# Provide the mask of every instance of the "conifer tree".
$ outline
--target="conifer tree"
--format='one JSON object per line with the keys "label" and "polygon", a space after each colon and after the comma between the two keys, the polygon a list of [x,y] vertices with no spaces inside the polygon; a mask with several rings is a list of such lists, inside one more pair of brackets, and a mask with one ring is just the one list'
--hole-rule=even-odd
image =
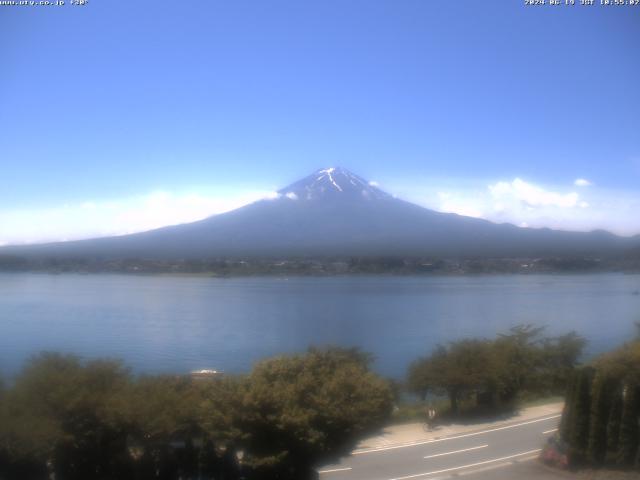
{"label": "conifer tree", "polygon": [[612,379],[604,372],[600,371],[595,376],[592,386],[592,393],[590,417],[589,435],[587,451],[587,459],[591,464],[599,465],[603,463],[606,455],[607,443],[607,423],[611,400],[611,394],[613,383]]}
{"label": "conifer tree", "polygon": [[617,459],[618,465],[623,466],[633,465],[638,445],[638,406],[640,399],[637,384],[630,382],[626,382],[623,392],[622,414],[621,415],[618,452]]}
{"label": "conifer tree", "polygon": [[618,383],[612,392],[611,405],[609,410],[607,426],[607,452],[605,460],[608,464],[616,461],[619,442],[620,423],[622,412],[622,386]]}
{"label": "conifer tree", "polygon": [[573,402],[574,404],[575,398],[576,386],[579,375],[579,371],[575,371],[570,377],[565,396],[565,404],[559,427],[560,436],[564,441],[569,442],[570,438],[570,434],[572,427],[574,415]]}
{"label": "conifer tree", "polygon": [[570,455],[573,463],[583,463],[585,459],[589,432],[589,424],[591,401],[591,387],[594,371],[593,367],[584,367],[579,371],[573,403],[573,416],[569,438],[570,444]]}

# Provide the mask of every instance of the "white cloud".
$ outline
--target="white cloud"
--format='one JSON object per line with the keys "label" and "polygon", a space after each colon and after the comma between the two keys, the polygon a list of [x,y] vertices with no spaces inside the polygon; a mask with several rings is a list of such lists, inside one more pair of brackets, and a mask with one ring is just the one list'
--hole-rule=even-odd
{"label": "white cloud", "polygon": [[16,244],[60,241],[135,233],[165,226],[196,221],[218,213],[222,213],[263,198],[277,198],[277,192],[251,191],[243,192],[233,197],[213,194],[191,193],[175,193],[164,191],[156,191],[140,196],[108,201],[90,200],[72,204],[28,210],[0,210],[0,244]]}
{"label": "white cloud", "polygon": [[446,192],[438,192],[438,196],[440,200],[440,210],[460,215],[481,218],[485,214],[482,210],[477,208],[473,203],[466,201],[466,199],[455,197],[450,193]]}
{"label": "white cloud", "polygon": [[523,226],[553,226],[558,228],[560,223],[565,222],[569,217],[574,216],[577,209],[585,209],[589,207],[588,203],[580,198],[576,192],[561,192],[541,187],[516,177],[513,181],[500,181],[489,185],[482,190],[438,192],[439,205],[435,208],[441,211],[490,220],[498,222],[507,222]]}
{"label": "white cloud", "polygon": [[370,180],[369,185],[375,187],[379,187],[379,183],[376,181],[371,181]]}
{"label": "white cloud", "polygon": [[574,192],[563,194],[547,190],[524,181],[519,178],[515,178],[512,182],[499,182],[488,187],[491,194],[497,201],[518,201],[531,208],[547,207],[570,208],[575,207],[578,203],[579,195]]}
{"label": "white cloud", "polygon": [[640,207],[640,193],[600,189],[595,187],[587,191],[584,195],[568,190],[538,185],[517,178],[511,181],[501,181],[482,187],[468,184],[458,188],[455,183],[450,183],[446,191],[436,190],[429,194],[422,191],[422,202],[414,191],[413,201],[440,211],[481,218],[500,223],[506,222],[531,228],[546,227],[565,230],[590,231],[596,229],[604,229],[622,235],[634,235],[640,233],[640,217],[636,214]]}
{"label": "white cloud", "polygon": [[575,186],[584,187],[592,186],[593,184],[592,182],[586,179],[582,178],[579,178],[575,180],[574,183]]}
{"label": "white cloud", "polygon": [[290,199],[293,200],[297,200],[298,198],[298,197],[295,192],[287,192],[285,196]]}
{"label": "white cloud", "polygon": [[588,231],[596,229],[603,229],[622,235],[640,234],[640,190],[606,189],[595,184],[591,188],[579,189],[571,181],[564,185],[553,185],[536,183],[522,177],[503,180],[462,177],[438,177],[430,175],[415,175],[410,178],[384,180],[389,191],[406,200],[437,211],[454,213],[486,219],[498,223],[507,222],[516,225],[527,224],[529,228],[545,227],[564,230]]}

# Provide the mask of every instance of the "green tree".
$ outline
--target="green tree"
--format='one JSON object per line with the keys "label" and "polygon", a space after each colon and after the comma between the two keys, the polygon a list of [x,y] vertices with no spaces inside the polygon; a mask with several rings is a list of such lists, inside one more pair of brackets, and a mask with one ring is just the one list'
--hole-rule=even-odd
{"label": "green tree", "polygon": [[607,424],[609,417],[613,395],[616,385],[616,380],[602,370],[597,372],[592,384],[592,393],[590,417],[589,436],[587,451],[587,457],[589,462],[596,465],[602,464],[605,460],[607,448]]}
{"label": "green tree", "polygon": [[640,439],[638,420],[640,416],[640,341],[634,341],[624,345],[620,348],[599,357],[589,366],[578,369],[566,400],[561,426],[562,437],[568,442],[571,459],[575,464],[587,460],[593,464],[612,463],[627,467],[637,462]]}
{"label": "green tree", "polygon": [[439,346],[429,356],[421,358],[412,363],[407,372],[407,389],[424,399],[428,392],[448,395],[452,412],[456,413],[461,399],[475,392],[477,402],[494,407],[512,407],[523,392],[543,394],[564,392],[585,344],[585,340],[574,332],[558,337],[542,337],[544,328],[527,325],[519,325],[491,341],[481,340],[467,340],[451,343],[447,347]]}
{"label": "green tree", "polygon": [[620,424],[622,413],[622,406],[623,402],[621,385],[617,385],[612,394],[611,407],[609,410],[606,435],[607,435],[607,453],[604,461],[608,463],[613,463],[617,460],[617,456],[619,448]]}
{"label": "green tree", "polygon": [[119,362],[104,360],[82,363],[77,357],[46,353],[32,359],[16,380],[15,386],[7,394],[6,422],[4,428],[3,441],[11,457],[39,465],[41,469],[45,465],[60,478],[67,480],[101,478],[108,476],[123,476],[127,466],[127,459],[125,454],[126,428],[121,409],[122,394],[126,389],[130,380],[128,372]]}
{"label": "green tree", "polygon": [[570,455],[573,462],[578,463],[584,462],[586,455],[586,450],[589,436],[591,401],[591,389],[594,373],[593,367],[583,367],[576,372],[575,390],[572,403],[570,407],[573,411],[572,418],[572,423],[569,429]]}
{"label": "green tree", "polygon": [[139,476],[146,477],[151,476],[154,471],[162,478],[174,478],[180,475],[194,475],[197,470],[197,454],[192,441],[203,437],[203,431],[200,426],[199,408],[203,399],[202,392],[198,385],[188,377],[165,375],[143,376],[137,379],[128,393],[128,412],[130,428],[129,447],[136,452],[135,468]]}
{"label": "green tree", "polygon": [[576,367],[586,345],[586,339],[573,331],[564,335],[543,339],[541,343],[541,353],[542,357],[541,370],[541,375],[539,386],[552,394],[564,394],[568,380],[572,377],[573,372]]}
{"label": "green tree", "polygon": [[406,387],[408,391],[418,396],[423,402],[430,392],[435,392],[437,388],[436,382],[437,377],[433,369],[434,363],[425,357],[412,362],[408,369]]}
{"label": "green tree", "polygon": [[575,372],[570,378],[567,384],[567,388],[565,394],[565,401],[559,427],[559,435],[565,442],[569,442],[572,428],[573,428],[574,416],[575,413],[572,407],[575,401],[576,391],[577,375]]}
{"label": "green tree", "polygon": [[638,419],[640,415],[640,387],[635,378],[631,377],[624,382],[623,393],[622,409],[620,425],[617,463],[622,466],[628,466],[633,464],[638,446]]}
{"label": "green tree", "polygon": [[346,350],[338,348],[314,349],[303,355],[282,356],[263,361],[256,365],[247,381],[242,402],[243,414],[238,428],[246,434],[238,445],[246,451],[244,461],[254,472],[255,478],[308,478],[313,465],[319,461],[348,450],[362,433],[381,424],[390,416],[392,405],[392,393],[387,382],[368,370],[368,357],[355,350]]}
{"label": "green tree", "polygon": [[510,329],[509,333],[500,335],[493,344],[493,348],[496,359],[496,373],[499,397],[502,403],[513,403],[521,391],[526,388],[531,389],[540,384],[541,368],[543,361],[541,346],[543,341],[541,337],[544,327],[535,327],[531,325],[519,325]]}
{"label": "green tree", "polygon": [[450,344],[446,348],[441,346],[427,359],[432,373],[436,387],[445,392],[449,399],[451,412],[454,415],[458,413],[460,401],[468,396],[487,390],[494,382],[493,374],[495,370],[489,342],[482,340],[461,340]]}

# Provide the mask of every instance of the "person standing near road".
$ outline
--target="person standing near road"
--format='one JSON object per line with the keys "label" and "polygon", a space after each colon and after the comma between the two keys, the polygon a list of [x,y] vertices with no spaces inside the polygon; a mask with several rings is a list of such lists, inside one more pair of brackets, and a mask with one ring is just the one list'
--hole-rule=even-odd
{"label": "person standing near road", "polygon": [[435,423],[436,411],[434,407],[430,404],[426,409],[427,423],[428,430],[434,429],[433,428]]}

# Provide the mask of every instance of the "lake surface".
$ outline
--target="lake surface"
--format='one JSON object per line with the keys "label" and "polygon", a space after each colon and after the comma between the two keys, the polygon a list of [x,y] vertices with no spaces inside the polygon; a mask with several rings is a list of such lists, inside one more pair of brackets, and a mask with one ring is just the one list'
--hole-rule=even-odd
{"label": "lake surface", "polygon": [[301,351],[310,345],[335,344],[359,347],[376,355],[375,369],[384,375],[402,377],[409,363],[441,343],[465,337],[490,337],[517,324],[547,325],[549,335],[575,330],[587,337],[589,354],[600,353],[629,339],[635,332],[633,322],[640,320],[640,275],[604,274],[578,275],[511,275],[467,276],[280,278],[269,277],[220,279],[195,277],[96,275],[0,274],[0,373],[12,376],[29,356],[42,350],[71,352],[91,358],[100,356],[119,357],[137,372],[185,372],[206,367],[231,372],[247,372],[256,360],[279,353]]}

